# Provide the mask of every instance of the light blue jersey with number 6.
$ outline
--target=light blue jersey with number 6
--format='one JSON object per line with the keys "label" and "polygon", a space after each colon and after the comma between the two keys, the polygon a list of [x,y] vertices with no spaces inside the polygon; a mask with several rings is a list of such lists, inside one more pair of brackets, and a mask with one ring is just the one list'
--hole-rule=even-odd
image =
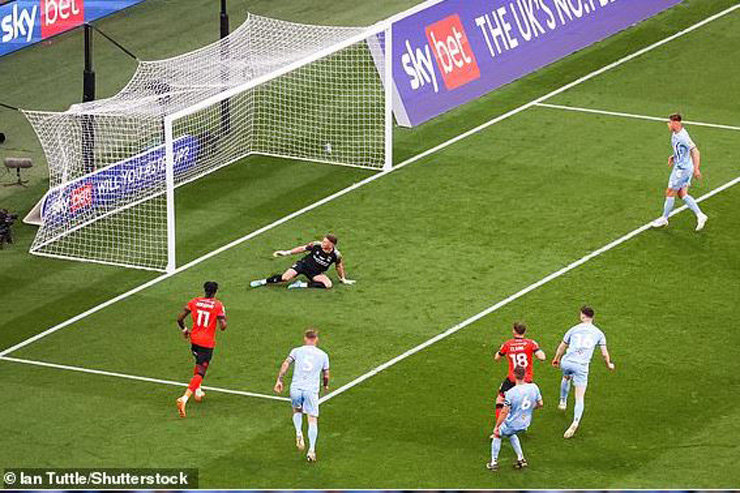
{"label": "light blue jersey with number 6", "polygon": [[509,412],[503,424],[505,428],[511,431],[525,430],[531,425],[532,415],[538,401],[542,400],[540,390],[536,384],[532,383],[524,383],[526,384],[517,385],[505,393],[505,398],[504,405],[510,408]]}
{"label": "light blue jersey with number 6", "polygon": [[305,345],[294,349],[290,352],[289,357],[294,363],[293,377],[291,383],[291,391],[296,390],[315,392],[319,391],[322,370],[329,370],[329,358],[327,354],[316,346],[310,345]]}
{"label": "light blue jersey with number 6", "polygon": [[587,366],[589,365],[596,347],[606,345],[606,338],[603,332],[597,327],[590,323],[581,323],[568,330],[563,339],[564,343],[568,344],[568,348],[563,359],[569,361],[581,364]]}

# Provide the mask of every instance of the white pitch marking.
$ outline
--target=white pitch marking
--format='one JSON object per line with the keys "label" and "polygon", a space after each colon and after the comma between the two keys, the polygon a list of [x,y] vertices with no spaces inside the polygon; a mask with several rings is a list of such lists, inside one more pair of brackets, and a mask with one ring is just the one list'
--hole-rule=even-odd
{"label": "white pitch marking", "polygon": [[[628,118],[662,122],[668,122],[668,117],[658,117],[619,112],[579,107],[561,105],[544,103],[540,103],[536,105],[541,107],[568,111],[602,115]],[[734,126],[685,120],[682,122],[687,125],[700,126],[718,129],[740,131],[740,126]]]}
{"label": "white pitch marking", "polygon": [[[107,371],[53,363],[41,361],[16,358],[14,357],[0,357],[0,361],[6,361],[43,367],[100,375],[111,377],[127,379],[174,386],[187,387],[187,383],[173,381]],[[205,390],[251,397],[282,401],[291,401],[286,397],[276,396],[245,391],[235,390],[217,387],[205,386],[200,387]]]}
{"label": "white pitch marking", "polygon": [[124,299],[182,272],[242,243],[357,189],[410,164],[439,151],[490,126],[517,114],[593,78],[689,33],[740,8],[739,3],[668,37],[622,58],[534,100],[474,128],[402,162],[389,171],[380,172],[288,215],[188,263],[169,273],[164,274],[75,316],[0,352],[0,359],[13,352]]}
{"label": "white pitch marking", "polygon": [[[325,402],[365,381],[401,361],[446,338],[536,289],[563,275],[640,234],[645,231],[651,229],[651,221],[604,246],[588,254],[504,299],[435,336],[384,363],[321,398],[318,403]],[[740,176],[696,199],[697,202],[701,202],[727,189],[740,182]],[[686,204],[672,211],[671,217],[687,209]]]}

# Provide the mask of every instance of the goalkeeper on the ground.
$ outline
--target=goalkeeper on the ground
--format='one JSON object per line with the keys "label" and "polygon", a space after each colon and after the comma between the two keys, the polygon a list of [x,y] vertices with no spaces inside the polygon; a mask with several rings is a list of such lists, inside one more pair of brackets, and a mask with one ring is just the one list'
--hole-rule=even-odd
{"label": "goalkeeper on the ground", "polygon": [[304,275],[310,282],[299,280],[290,284],[287,289],[304,288],[310,288],[330,289],[333,285],[331,279],[325,274],[331,265],[335,265],[340,281],[344,284],[354,284],[355,281],[347,279],[342,256],[336,246],[338,241],[336,236],[330,234],[325,236],[322,240],[299,246],[289,250],[280,250],[273,253],[273,257],[279,257],[304,253],[308,253],[281,275],[277,274],[265,279],[250,282],[250,287],[258,287],[266,285],[288,282],[300,275]]}

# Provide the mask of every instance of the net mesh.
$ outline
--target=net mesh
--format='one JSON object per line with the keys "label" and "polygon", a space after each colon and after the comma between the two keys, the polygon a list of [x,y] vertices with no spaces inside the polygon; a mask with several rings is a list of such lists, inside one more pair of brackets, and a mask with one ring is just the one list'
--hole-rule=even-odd
{"label": "net mesh", "polygon": [[[49,166],[50,186],[42,207],[42,225],[32,246],[31,253],[160,270],[167,268],[166,146],[173,147],[175,188],[252,154],[258,154],[378,169],[385,164],[385,94],[383,80],[382,34],[364,36],[368,28],[310,26],[252,15],[227,38],[198,50],[165,60],[141,62],[127,87],[111,98],[75,105],[61,113],[25,111],[43,146]],[[172,142],[165,142],[166,117],[172,118]]]}

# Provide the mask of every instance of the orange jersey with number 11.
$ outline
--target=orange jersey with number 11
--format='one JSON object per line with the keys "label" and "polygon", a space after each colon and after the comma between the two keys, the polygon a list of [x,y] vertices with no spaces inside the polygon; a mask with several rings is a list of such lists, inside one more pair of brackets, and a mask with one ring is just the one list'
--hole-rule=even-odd
{"label": "orange jersey with number 11", "polygon": [[202,297],[192,299],[187,305],[187,310],[189,310],[193,321],[190,337],[191,343],[195,344],[202,347],[211,348],[215,347],[215,336],[217,324],[217,318],[225,316],[225,308],[221,302],[213,298],[208,298]]}
{"label": "orange jersey with number 11", "polygon": [[515,381],[514,370],[516,366],[521,366],[525,367],[526,371],[525,381],[529,383],[533,381],[533,354],[539,350],[539,346],[534,340],[523,338],[514,338],[505,342],[498,351],[501,356],[506,356],[509,366],[508,378],[512,381]]}

